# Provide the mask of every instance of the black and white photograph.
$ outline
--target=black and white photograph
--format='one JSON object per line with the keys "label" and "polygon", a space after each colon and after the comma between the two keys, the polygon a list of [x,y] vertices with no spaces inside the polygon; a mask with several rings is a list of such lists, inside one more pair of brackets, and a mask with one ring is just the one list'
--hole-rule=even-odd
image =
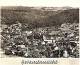
{"label": "black and white photograph", "polygon": [[32,58],[79,58],[79,8],[75,7],[43,7],[36,7],[20,6],[2,6],[1,9],[1,47],[0,52],[1,50],[1,56],[4,57],[15,57]]}

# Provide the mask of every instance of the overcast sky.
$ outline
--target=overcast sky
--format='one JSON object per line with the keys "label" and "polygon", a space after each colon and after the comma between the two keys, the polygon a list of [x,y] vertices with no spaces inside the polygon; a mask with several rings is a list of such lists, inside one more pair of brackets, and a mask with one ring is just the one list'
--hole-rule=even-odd
{"label": "overcast sky", "polygon": [[0,6],[37,6],[35,7],[39,6],[40,8],[40,6],[53,7],[61,7],[65,6],[76,7],[80,7],[80,0],[0,0]]}

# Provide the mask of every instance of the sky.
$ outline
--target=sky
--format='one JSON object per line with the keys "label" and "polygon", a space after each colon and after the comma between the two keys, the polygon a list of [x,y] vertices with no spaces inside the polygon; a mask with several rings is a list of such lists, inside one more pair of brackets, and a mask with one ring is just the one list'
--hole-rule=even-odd
{"label": "sky", "polygon": [[40,7],[44,6],[45,7],[62,7],[66,6],[75,7],[80,7],[80,0],[0,0],[0,6],[29,6]]}

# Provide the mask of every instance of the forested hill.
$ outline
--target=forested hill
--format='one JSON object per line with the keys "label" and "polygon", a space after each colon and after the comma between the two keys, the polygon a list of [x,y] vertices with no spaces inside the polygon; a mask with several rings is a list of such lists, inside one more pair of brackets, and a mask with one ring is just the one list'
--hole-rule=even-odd
{"label": "forested hill", "polygon": [[26,23],[31,26],[35,28],[36,27],[51,26],[60,25],[65,22],[73,23],[76,22],[74,23],[79,23],[79,9],[77,8],[64,7],[60,8],[56,7],[2,7],[1,12],[1,23],[4,24],[10,25],[16,23],[16,21],[18,21],[22,23]]}

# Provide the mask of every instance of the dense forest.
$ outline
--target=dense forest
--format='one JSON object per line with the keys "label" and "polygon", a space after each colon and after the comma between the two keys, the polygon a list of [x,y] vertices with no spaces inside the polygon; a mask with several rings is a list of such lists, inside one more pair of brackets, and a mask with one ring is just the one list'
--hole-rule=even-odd
{"label": "dense forest", "polygon": [[38,27],[42,27],[53,26],[60,25],[65,22],[71,23],[75,23],[73,22],[78,23],[79,23],[79,9],[77,8],[69,8],[65,7],[61,9],[57,10],[59,8],[54,7],[53,6],[51,10],[49,7],[43,7],[39,8],[33,7],[22,7],[18,6],[20,7],[2,7],[1,12],[1,20],[2,22],[0,23],[10,25],[16,23],[16,21],[19,21],[21,23],[26,23],[33,28]]}

